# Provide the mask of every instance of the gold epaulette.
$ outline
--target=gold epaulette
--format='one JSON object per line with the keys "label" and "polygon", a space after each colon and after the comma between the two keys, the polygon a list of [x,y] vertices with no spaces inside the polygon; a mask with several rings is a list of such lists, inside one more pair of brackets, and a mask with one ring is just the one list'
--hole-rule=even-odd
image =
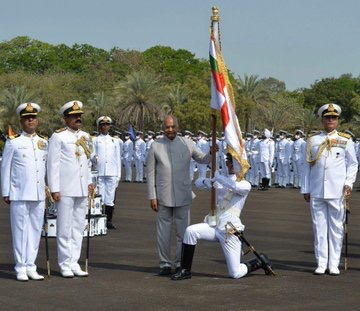
{"label": "gold epaulette", "polygon": [[318,135],[322,132],[321,131],[317,131],[317,132],[309,134],[308,133],[308,137],[312,137],[313,136]]}
{"label": "gold epaulette", "polygon": [[66,128],[61,128],[59,129],[54,131],[57,133],[58,133],[62,132],[66,130]]}
{"label": "gold epaulette", "polygon": [[348,134],[343,132],[338,132],[338,135],[342,137],[344,137],[348,139],[351,139],[351,135]]}
{"label": "gold epaulette", "polygon": [[45,140],[48,140],[48,137],[47,136],[38,134],[39,137]]}
{"label": "gold epaulette", "polygon": [[16,134],[8,136],[9,139],[11,140],[20,136],[20,134]]}

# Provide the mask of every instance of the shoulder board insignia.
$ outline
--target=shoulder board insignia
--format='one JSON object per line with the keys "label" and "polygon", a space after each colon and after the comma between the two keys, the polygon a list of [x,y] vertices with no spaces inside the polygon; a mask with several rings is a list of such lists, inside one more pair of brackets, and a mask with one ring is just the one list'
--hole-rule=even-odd
{"label": "shoulder board insignia", "polygon": [[57,133],[58,133],[62,132],[66,130],[66,128],[62,128],[54,131]]}
{"label": "shoulder board insignia", "polygon": [[317,132],[309,134],[308,133],[308,137],[312,137],[313,136],[318,135],[322,132],[318,131]]}
{"label": "shoulder board insignia", "polygon": [[344,137],[348,139],[351,139],[351,135],[347,134],[348,133],[338,132],[338,135],[342,137]]}
{"label": "shoulder board insignia", "polygon": [[47,136],[38,134],[39,137],[45,140],[48,140],[48,137]]}
{"label": "shoulder board insignia", "polygon": [[15,135],[10,135],[8,138],[11,140],[16,138],[20,136],[20,134],[13,134]]}

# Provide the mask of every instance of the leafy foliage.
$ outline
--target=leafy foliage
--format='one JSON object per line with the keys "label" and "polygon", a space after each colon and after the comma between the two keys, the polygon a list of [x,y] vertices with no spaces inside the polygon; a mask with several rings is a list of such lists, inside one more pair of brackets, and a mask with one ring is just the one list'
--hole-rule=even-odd
{"label": "leafy foliage", "polygon": [[[53,45],[22,36],[8,41],[0,42],[0,130],[6,131],[9,123],[19,130],[15,108],[22,102],[31,101],[38,102],[41,106],[39,131],[49,136],[55,129],[63,126],[62,116],[57,112],[63,104],[73,99],[81,100],[85,105],[84,124],[85,130],[92,132],[96,126],[95,122],[99,115],[108,114],[114,119],[118,128],[127,130],[130,122],[138,129],[144,130],[148,129],[157,130],[161,128],[162,119],[165,114],[172,113],[178,117],[181,129],[188,129],[195,133],[199,128],[210,133],[210,68],[207,60],[198,59],[189,51],[160,45],[152,47],[143,52],[114,47],[109,52],[86,44],[76,44],[69,46],[63,44]],[[287,92],[285,83],[273,77],[260,78],[256,75],[246,74],[242,77],[235,77],[230,70],[229,75],[235,94],[236,109],[242,130],[250,131],[255,128],[286,129],[290,131],[298,127],[308,131],[318,128],[320,123],[316,115],[317,108],[326,103],[335,102],[343,108],[341,129],[349,129],[360,136],[360,78],[345,74],[337,78],[331,77],[316,81],[310,88]],[[221,121],[218,121],[218,132],[222,131]]]}

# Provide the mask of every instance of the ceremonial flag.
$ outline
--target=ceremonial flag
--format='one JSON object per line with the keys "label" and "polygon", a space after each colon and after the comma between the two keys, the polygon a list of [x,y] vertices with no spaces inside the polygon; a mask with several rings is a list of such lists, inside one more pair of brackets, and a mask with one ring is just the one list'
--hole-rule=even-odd
{"label": "ceremonial flag", "polygon": [[225,136],[225,141],[227,145],[227,150],[232,156],[234,160],[234,166],[236,175],[240,178],[244,178],[245,175],[250,166],[247,160],[241,131],[237,117],[235,113],[235,104],[232,86],[229,80],[227,69],[220,49],[213,36],[211,36],[209,51],[209,55],[212,74],[211,75],[211,108],[221,111],[222,123]]}
{"label": "ceremonial flag", "polygon": [[136,137],[135,133],[131,124],[130,123],[129,130],[131,140],[133,140],[134,141]]}

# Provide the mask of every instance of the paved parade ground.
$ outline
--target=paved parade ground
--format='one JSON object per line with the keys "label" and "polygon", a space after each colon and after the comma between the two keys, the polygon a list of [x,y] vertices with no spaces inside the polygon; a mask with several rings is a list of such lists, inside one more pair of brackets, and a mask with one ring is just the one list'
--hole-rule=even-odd
{"label": "paved parade ground", "polygon": [[[61,277],[56,262],[56,242],[54,238],[49,239],[52,276],[42,281],[17,282],[15,278],[11,245],[9,210],[4,203],[0,203],[0,303],[3,310],[198,310],[359,310],[360,268],[360,192],[354,192],[350,202],[348,271],[344,272],[342,264],[340,276],[316,276],[312,274],[316,266],[313,251],[313,238],[309,208],[298,191],[293,189],[271,189],[266,192],[253,189],[248,198],[241,217],[246,227],[245,235],[258,251],[266,253],[270,259],[277,277],[266,276],[261,269],[242,279],[235,280],[228,278],[223,255],[219,244],[201,241],[196,248],[192,271],[193,279],[175,282],[166,277],[158,276],[158,260],[155,236],[155,213],[151,211],[146,196],[146,185],[135,183],[120,183],[117,193],[116,212],[113,219],[119,229],[109,231],[107,236],[92,237],[90,243],[89,278],[66,279]],[[210,207],[210,193],[194,189],[197,196],[193,203],[191,223],[201,222]],[[45,244],[42,239],[37,263],[39,272],[46,275]],[[84,267],[86,243],[84,239],[81,265]],[[244,257],[245,261],[254,256],[249,254]]]}

